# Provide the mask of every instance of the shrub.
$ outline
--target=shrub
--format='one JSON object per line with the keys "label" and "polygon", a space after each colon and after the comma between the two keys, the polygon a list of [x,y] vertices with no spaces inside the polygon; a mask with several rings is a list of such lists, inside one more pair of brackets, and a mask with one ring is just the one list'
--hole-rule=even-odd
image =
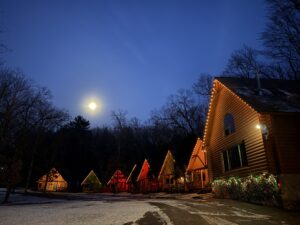
{"label": "shrub", "polygon": [[231,177],[224,179],[217,179],[212,182],[212,190],[216,198],[228,198],[256,203],[266,205],[270,205],[279,206],[280,194],[276,177],[274,175],[266,173],[261,174],[253,176],[253,175],[241,178],[237,177]]}

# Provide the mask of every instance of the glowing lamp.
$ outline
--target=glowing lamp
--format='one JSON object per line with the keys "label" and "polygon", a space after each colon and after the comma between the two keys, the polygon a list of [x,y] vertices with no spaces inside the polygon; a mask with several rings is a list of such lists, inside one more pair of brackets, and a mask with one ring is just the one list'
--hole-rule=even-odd
{"label": "glowing lamp", "polygon": [[267,126],[264,124],[257,124],[256,126],[256,130],[257,129],[261,130],[261,132],[267,140],[269,133]]}

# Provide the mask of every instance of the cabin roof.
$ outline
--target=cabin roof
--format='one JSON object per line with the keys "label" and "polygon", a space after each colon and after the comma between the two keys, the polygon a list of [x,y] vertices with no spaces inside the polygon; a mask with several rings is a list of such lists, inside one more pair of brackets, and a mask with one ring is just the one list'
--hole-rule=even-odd
{"label": "cabin roof", "polygon": [[[52,168],[48,174],[48,182],[66,182],[60,173],[54,168]],[[46,182],[46,180],[47,174],[46,174],[42,176],[37,182]]]}
{"label": "cabin roof", "polygon": [[258,112],[300,112],[300,81],[290,80],[268,79],[260,79],[261,87],[261,95],[259,95],[256,79],[249,79],[233,77],[215,77],[215,79],[219,81],[246,102]]}
{"label": "cabin roof", "polygon": [[173,166],[173,168],[168,168],[171,169],[173,172],[174,174],[174,160],[175,162],[173,155],[169,149],[166,155],[163,163],[160,170],[158,177],[158,179],[160,179],[164,172],[167,168],[167,166]]}
{"label": "cabin roof", "polygon": [[128,183],[135,182],[139,174],[139,171],[141,170],[139,170],[141,166],[140,166],[136,164],[135,163],[130,173],[127,178],[126,183]]}
{"label": "cabin roof", "polygon": [[107,183],[107,185],[118,183],[125,183],[127,179],[125,175],[121,172],[123,171],[117,169],[114,173],[110,179]]}
{"label": "cabin roof", "polygon": [[150,166],[147,159],[145,159],[139,173],[138,178],[137,176],[137,181],[138,181],[148,178],[150,170]]}
{"label": "cabin roof", "polygon": [[92,183],[97,183],[101,184],[100,180],[99,179],[93,170],[92,169],[83,181],[82,181],[81,185]]}
{"label": "cabin roof", "polygon": [[202,148],[202,140],[199,138],[197,138],[197,140],[190,158],[189,163],[186,170],[188,172],[190,172],[194,170],[201,169],[206,167],[206,163],[204,151],[203,153]]}

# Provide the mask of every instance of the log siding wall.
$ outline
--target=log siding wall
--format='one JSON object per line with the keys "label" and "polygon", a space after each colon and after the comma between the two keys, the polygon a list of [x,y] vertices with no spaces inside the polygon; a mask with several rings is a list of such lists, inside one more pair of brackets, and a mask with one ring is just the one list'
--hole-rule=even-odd
{"label": "log siding wall", "polygon": [[[268,163],[263,141],[263,137],[260,130],[255,127],[260,121],[260,114],[244,102],[223,85],[217,81],[215,81],[216,85],[214,87],[215,89],[213,98],[211,98],[211,108],[205,137],[206,137],[205,143],[209,158],[210,168],[209,175],[211,180],[218,177],[231,176],[244,176],[250,173],[256,173],[268,171]],[[247,155],[248,166],[228,171],[225,172],[224,168],[222,152],[242,142],[244,141]],[[230,113],[233,115],[235,126],[235,132],[225,136],[224,131],[224,117],[226,113]]]}

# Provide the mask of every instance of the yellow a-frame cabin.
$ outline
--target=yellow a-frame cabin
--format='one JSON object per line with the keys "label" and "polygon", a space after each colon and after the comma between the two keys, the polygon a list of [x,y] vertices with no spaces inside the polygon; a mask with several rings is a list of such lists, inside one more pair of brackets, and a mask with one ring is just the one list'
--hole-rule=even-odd
{"label": "yellow a-frame cabin", "polygon": [[83,180],[81,184],[84,193],[85,192],[99,192],[101,189],[102,185],[100,181],[97,176],[93,170],[92,169],[84,180]]}
{"label": "yellow a-frame cabin", "polygon": [[175,186],[175,174],[174,165],[175,161],[173,156],[170,150],[169,149],[165,157],[163,164],[159,173],[158,179],[159,183],[159,189],[163,191],[171,191]]}
{"label": "yellow a-frame cabin", "polygon": [[[49,173],[42,176],[37,182],[38,187],[38,191],[44,191],[45,187],[46,184],[46,191],[52,192],[59,191],[66,191],[68,186],[68,184],[64,179],[60,173],[54,168],[52,168],[49,172]],[[47,179],[47,183],[46,181]]]}

